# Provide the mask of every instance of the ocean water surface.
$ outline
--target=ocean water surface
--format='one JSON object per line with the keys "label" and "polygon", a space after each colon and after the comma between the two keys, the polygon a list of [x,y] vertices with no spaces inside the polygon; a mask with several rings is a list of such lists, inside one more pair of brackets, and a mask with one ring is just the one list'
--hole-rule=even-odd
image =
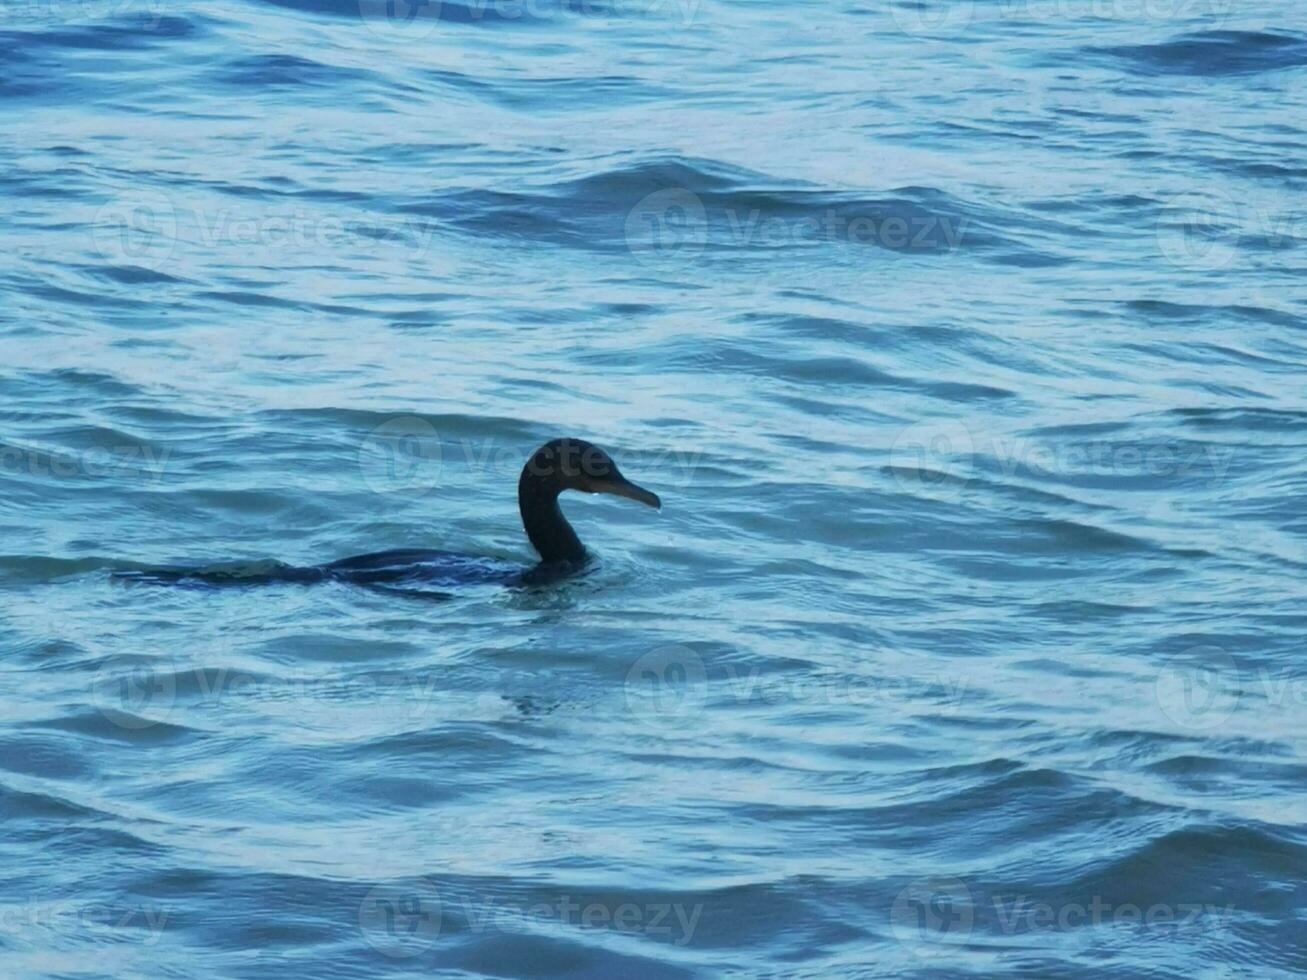
{"label": "ocean water surface", "polygon": [[[760,3],[741,0],[212,0],[5,0],[0,10],[0,510],[0,974],[7,978],[830,977],[1298,977],[1307,972],[1307,313],[1307,15],[1298,0],[964,0]],[[530,564],[515,502],[518,472],[534,447],[559,434],[593,439],[665,502],[661,515],[623,500],[569,495],[563,506],[598,559],[587,575],[540,588],[475,585],[426,599],[337,584],[180,589],[113,576],[152,565],[304,566],[385,548],[436,548]]]}

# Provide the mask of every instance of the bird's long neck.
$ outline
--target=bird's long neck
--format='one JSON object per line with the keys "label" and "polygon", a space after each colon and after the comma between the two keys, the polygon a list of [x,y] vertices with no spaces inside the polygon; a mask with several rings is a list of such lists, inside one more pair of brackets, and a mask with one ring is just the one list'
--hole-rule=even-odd
{"label": "bird's long neck", "polygon": [[525,473],[519,483],[519,505],[524,528],[531,543],[545,563],[562,561],[581,562],[587,557],[584,547],[558,505],[559,489]]}

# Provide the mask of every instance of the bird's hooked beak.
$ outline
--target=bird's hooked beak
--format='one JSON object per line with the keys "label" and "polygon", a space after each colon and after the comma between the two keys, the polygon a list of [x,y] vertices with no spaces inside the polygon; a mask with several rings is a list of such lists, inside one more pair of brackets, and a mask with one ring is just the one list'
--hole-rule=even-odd
{"label": "bird's hooked beak", "polygon": [[614,474],[611,478],[595,481],[592,485],[594,492],[610,494],[634,500],[661,511],[661,500],[656,494],[635,484],[619,474]]}

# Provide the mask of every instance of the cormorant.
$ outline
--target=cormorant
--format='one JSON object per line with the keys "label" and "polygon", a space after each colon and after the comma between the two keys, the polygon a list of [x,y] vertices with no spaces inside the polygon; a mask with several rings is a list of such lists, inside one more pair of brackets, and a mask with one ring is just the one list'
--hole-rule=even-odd
{"label": "cormorant", "polygon": [[518,483],[519,510],[526,535],[542,560],[529,570],[501,560],[442,551],[404,549],[354,556],[318,566],[293,566],[278,562],[242,562],[198,568],[163,568],[116,572],[115,577],[155,583],[203,586],[340,581],[414,594],[439,596],[419,586],[454,586],[471,583],[535,584],[554,580],[579,571],[590,557],[558,505],[559,494],[569,490],[619,495],[661,510],[660,497],[628,480],[605,450],[583,439],[559,438],[541,445],[524,465]]}

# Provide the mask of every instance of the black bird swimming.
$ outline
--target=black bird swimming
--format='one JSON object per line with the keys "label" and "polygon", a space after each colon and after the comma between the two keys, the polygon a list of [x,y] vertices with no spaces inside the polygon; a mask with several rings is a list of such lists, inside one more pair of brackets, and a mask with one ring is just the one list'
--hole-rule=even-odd
{"label": "black bird swimming", "polygon": [[115,577],[160,584],[206,586],[339,581],[417,595],[435,595],[424,586],[453,586],[472,583],[537,584],[555,580],[582,570],[590,556],[558,505],[559,494],[569,490],[622,496],[661,509],[660,497],[626,479],[608,453],[585,440],[564,437],[541,445],[524,465],[518,483],[519,512],[528,538],[540,557],[540,563],[528,569],[500,560],[442,551],[403,549],[356,556],[317,566],[292,566],[278,561],[242,562],[196,568],[149,568],[114,573]]}

